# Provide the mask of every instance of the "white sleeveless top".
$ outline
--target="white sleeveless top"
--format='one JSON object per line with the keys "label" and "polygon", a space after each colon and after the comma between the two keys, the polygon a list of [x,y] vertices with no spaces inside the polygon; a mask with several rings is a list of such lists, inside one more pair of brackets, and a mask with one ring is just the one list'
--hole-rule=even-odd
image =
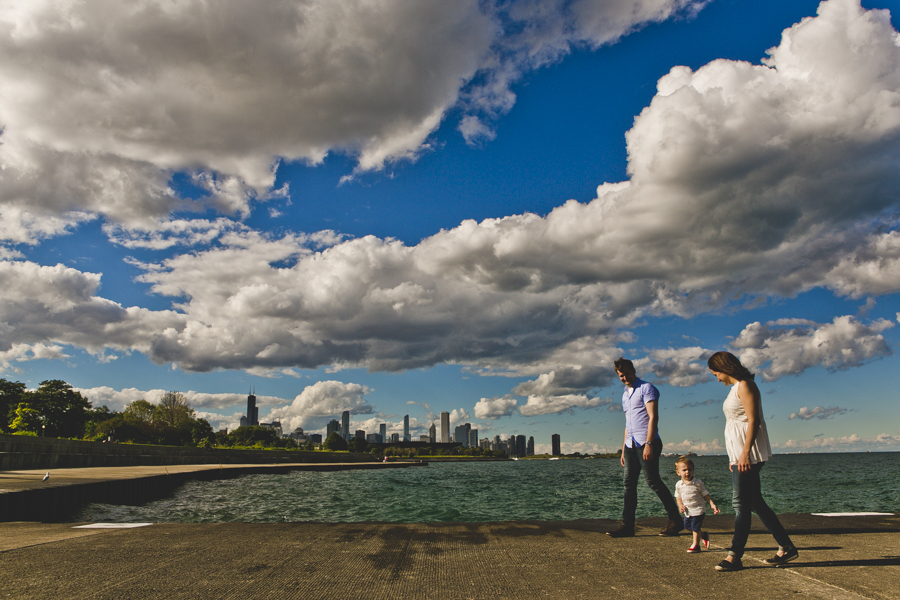
{"label": "white sleeveless top", "polygon": [[[726,418],[725,437],[726,447],[730,464],[736,464],[743,450],[748,430],[748,419],[737,392],[739,383],[734,383],[723,405],[723,411]],[[772,455],[766,424],[762,414],[762,409],[760,404],[760,424],[759,431],[749,457],[752,464],[767,461]]]}

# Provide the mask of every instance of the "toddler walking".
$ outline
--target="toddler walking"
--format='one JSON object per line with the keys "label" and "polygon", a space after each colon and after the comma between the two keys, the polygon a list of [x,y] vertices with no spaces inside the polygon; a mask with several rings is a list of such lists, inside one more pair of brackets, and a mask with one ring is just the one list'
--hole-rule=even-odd
{"label": "toddler walking", "polygon": [[676,472],[682,479],[676,483],[674,495],[680,511],[684,516],[684,528],[692,532],[693,537],[692,544],[688,549],[688,553],[701,553],[700,542],[708,549],[709,545],[709,538],[707,533],[701,530],[702,523],[705,516],[707,501],[716,515],[720,512],[700,479],[694,476],[694,465],[691,459],[686,456],[681,456],[676,462]]}

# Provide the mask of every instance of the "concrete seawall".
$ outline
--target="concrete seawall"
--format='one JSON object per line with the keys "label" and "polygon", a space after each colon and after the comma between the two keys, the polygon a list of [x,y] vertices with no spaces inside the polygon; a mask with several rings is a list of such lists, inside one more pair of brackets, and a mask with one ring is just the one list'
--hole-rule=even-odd
{"label": "concrete seawall", "polygon": [[780,600],[894,600],[900,597],[900,520],[896,517],[825,517],[810,515],[781,515],[781,519],[800,551],[799,559],[777,569],[764,563],[777,549],[770,534],[755,523],[749,539],[742,572],[718,573],[713,567],[725,557],[732,530],[733,516],[709,516],[710,548],[699,554],[686,554],[689,536],[657,537],[666,519],[640,520],[635,538],[614,539],[603,534],[617,525],[609,521],[402,524],[393,523],[165,524],[126,529],[83,529],[64,524],[0,523],[0,576],[5,584],[1,596],[19,600],[294,599],[357,598],[369,599],[514,600],[546,598],[573,600],[629,599]]}
{"label": "concrete seawall", "polygon": [[51,477],[43,482],[44,470],[0,471],[0,521],[30,521],[57,522],[69,519],[89,502],[135,505],[165,497],[188,481],[226,479],[253,474],[282,474],[294,471],[323,471],[423,467],[427,463],[405,462],[382,463],[376,462],[321,462],[309,463],[218,465],[183,465],[93,468],[51,470]]}
{"label": "concrete seawall", "polygon": [[108,443],[0,434],[0,471],[36,469],[46,469],[170,465],[223,464],[261,464],[339,462],[375,462],[376,458],[367,454],[264,450],[234,450]]}

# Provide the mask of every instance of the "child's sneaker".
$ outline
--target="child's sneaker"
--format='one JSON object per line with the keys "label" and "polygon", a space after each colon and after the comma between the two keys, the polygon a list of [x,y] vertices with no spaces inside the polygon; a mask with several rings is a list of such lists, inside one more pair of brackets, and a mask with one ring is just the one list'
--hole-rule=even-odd
{"label": "child's sneaker", "polygon": [[702,549],[698,546],[692,546],[687,549],[687,553],[700,553]]}
{"label": "child's sneaker", "polygon": [[707,532],[701,532],[701,540],[703,543],[706,549],[709,549],[710,542],[709,541],[709,536]]}

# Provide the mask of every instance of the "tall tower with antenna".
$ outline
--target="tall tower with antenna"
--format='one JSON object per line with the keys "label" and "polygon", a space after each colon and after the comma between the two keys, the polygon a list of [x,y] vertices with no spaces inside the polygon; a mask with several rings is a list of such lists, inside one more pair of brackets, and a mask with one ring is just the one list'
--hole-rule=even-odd
{"label": "tall tower with antenna", "polygon": [[256,405],[256,397],[252,388],[248,396],[247,407],[247,421],[250,426],[259,426],[258,412],[258,408]]}

